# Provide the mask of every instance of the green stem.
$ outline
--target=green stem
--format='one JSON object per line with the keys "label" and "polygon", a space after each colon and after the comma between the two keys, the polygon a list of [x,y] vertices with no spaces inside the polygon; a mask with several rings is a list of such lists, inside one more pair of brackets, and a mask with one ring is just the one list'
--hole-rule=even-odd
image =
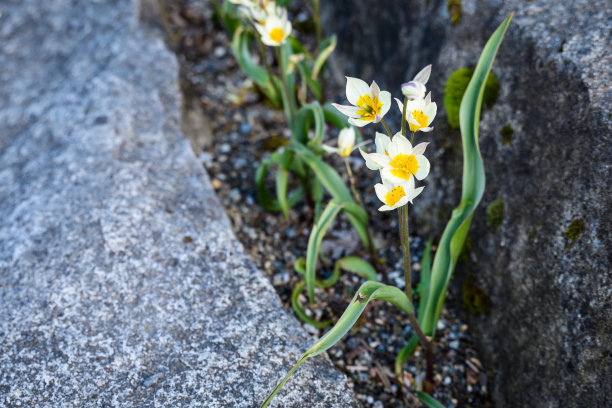
{"label": "green stem", "polygon": [[406,284],[405,291],[408,298],[412,303],[411,271],[411,267],[410,250],[409,239],[408,216],[408,203],[400,208],[398,212],[399,218],[401,241],[403,247],[404,257],[404,264],[405,286]]}
{"label": "green stem", "polygon": [[319,0],[313,0],[313,19],[314,21],[317,40],[317,42],[318,46],[321,42],[322,38],[322,34],[320,20],[320,4]]}
{"label": "green stem", "polygon": [[406,117],[407,111],[408,97],[405,97],[402,112],[402,119],[401,134],[404,136],[406,136]]}
{"label": "green stem", "polygon": [[422,330],[414,313],[410,313],[409,316],[410,323],[417,335],[425,351],[426,357],[427,368],[426,369],[426,381],[432,386],[435,384],[434,379],[434,370],[433,345],[431,341],[425,335]]}
{"label": "green stem", "polygon": [[[254,37],[256,38],[260,51],[261,57],[271,82],[272,82],[272,84],[276,89],[276,86],[273,79],[274,75],[270,66],[268,62],[266,50],[265,46],[261,40],[261,39],[257,32],[256,31]],[[278,88],[277,91],[279,91]]]}
{"label": "green stem", "polygon": [[393,136],[390,130],[386,124],[384,120],[385,119],[381,119],[381,122],[388,134],[391,139],[393,138]]}

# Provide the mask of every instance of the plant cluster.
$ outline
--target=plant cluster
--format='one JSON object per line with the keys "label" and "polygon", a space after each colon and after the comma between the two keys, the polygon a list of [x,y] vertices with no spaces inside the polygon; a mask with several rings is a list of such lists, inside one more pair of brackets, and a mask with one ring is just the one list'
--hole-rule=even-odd
{"label": "plant cluster", "polygon": [[[408,206],[424,189],[416,184],[426,178],[430,170],[430,163],[425,154],[428,142],[415,143],[416,136],[430,132],[438,108],[426,87],[432,67],[427,65],[410,81],[402,85],[403,100],[395,99],[402,118],[401,130],[392,133],[384,119],[393,106],[391,93],[380,89],[374,80],[370,85],[360,79],[347,76],[346,89],[347,105],[325,103],[323,73],[326,63],[336,44],[336,37],[322,38],[319,15],[319,0],[309,2],[317,37],[317,49],[312,55],[294,35],[285,2],[266,0],[230,0],[218,6],[226,26],[233,36],[232,48],[240,66],[273,105],[283,109],[292,139],[262,162],[255,176],[259,203],[268,210],[282,212],[287,219],[291,208],[304,198],[313,210],[314,219],[305,259],[299,259],[294,266],[304,279],[293,289],[292,304],[299,318],[317,327],[328,325],[333,321],[320,322],[309,318],[297,299],[305,287],[310,301],[314,303],[315,286],[327,287],[336,283],[341,270],[353,271],[367,279],[358,290],[343,314],[331,329],[308,350],[261,405],[266,406],[295,371],[308,359],[329,349],[349,331],[371,300],[386,300],[406,313],[414,333],[396,358],[396,373],[399,380],[403,379],[403,365],[419,345],[424,349],[427,362],[425,390],[430,393],[433,389],[433,341],[449,281],[466,238],[473,214],[484,193],[484,168],[478,145],[478,125],[486,79],[512,15],[508,17],[489,39],[463,93],[459,113],[464,159],[462,196],[438,243],[432,264],[431,241],[427,244],[422,262],[418,307],[413,296],[408,224]],[[382,205],[378,211],[398,211],[400,241],[404,254],[405,290],[378,282],[375,269],[377,260],[368,217],[348,159],[358,149],[368,169],[378,172],[381,181],[373,187]],[[370,263],[360,257],[350,256],[338,260],[332,276],[325,280],[317,278],[316,271],[322,240],[331,223],[341,211],[345,213],[369,253]],[[366,152],[358,129],[380,123],[385,133],[375,132],[373,152]],[[325,153],[336,154],[344,160],[350,186],[349,190],[336,170],[324,161]],[[337,143],[333,146],[322,142],[330,125],[339,129]],[[427,406],[438,407],[442,405],[425,392],[417,395]],[[275,195],[266,188],[268,172],[275,167]],[[324,206],[325,191],[331,198]]]}

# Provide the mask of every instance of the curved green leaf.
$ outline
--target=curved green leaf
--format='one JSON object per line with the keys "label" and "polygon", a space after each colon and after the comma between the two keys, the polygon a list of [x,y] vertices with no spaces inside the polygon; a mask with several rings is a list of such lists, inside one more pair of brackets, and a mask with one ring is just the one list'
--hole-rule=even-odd
{"label": "curved green leaf", "polygon": [[461,202],[453,212],[440,240],[432,268],[430,285],[426,305],[420,318],[423,332],[430,337],[434,335],[450,279],[469,228],[475,208],[481,200],[484,191],[485,181],[484,166],[478,144],[478,126],[486,78],[492,67],[495,57],[513,14],[510,14],[493,34],[485,46],[461,103],[460,112],[460,124],[463,147],[464,164]]}
{"label": "curved green leaf", "polygon": [[[268,211],[282,211],[282,207],[278,199],[274,199],[266,187],[265,182],[266,177],[269,166],[275,164],[279,166],[278,172],[283,172],[281,156],[276,153],[262,161],[255,174],[255,182],[258,200],[261,206]],[[286,197],[286,207],[291,208],[300,200],[304,193],[302,188],[298,187]],[[277,172],[277,191],[278,193],[279,181]],[[280,190],[283,191],[284,187]]]}
{"label": "curved green leaf", "polygon": [[261,408],[267,407],[271,401],[297,369],[309,358],[325,352],[340,340],[347,333],[357,320],[367,305],[372,300],[381,300],[389,302],[407,314],[414,312],[413,306],[405,294],[397,288],[392,286],[388,286],[378,282],[366,281],[359,289],[348,306],[343,314],[334,326],[309,349],[303,355],[296,364],[282,380],[261,405]]}
{"label": "curved green leaf", "polygon": [[333,324],[332,320],[317,321],[309,317],[306,313],[304,308],[300,305],[299,300],[299,296],[303,289],[306,282],[300,281],[294,288],[292,292],[291,301],[292,306],[296,314],[301,320],[310,325],[317,328],[322,328]]}
{"label": "curved green leaf", "polygon": [[281,97],[278,92],[278,88],[273,81],[278,77],[270,78],[267,70],[263,67],[257,64],[252,58],[250,48],[250,44],[253,38],[250,32],[241,25],[235,31],[232,40],[231,47],[238,63],[247,76],[249,76],[257,85],[271,102],[277,107],[281,107]]}
{"label": "curved green leaf", "polygon": [[335,48],[337,43],[337,39],[335,35],[322,41],[319,48],[320,50],[315,60],[312,72],[312,79],[315,80],[317,79],[325,63]]}
{"label": "curved green leaf", "polygon": [[376,281],[377,279],[376,272],[373,266],[369,263],[363,259],[358,257],[352,256],[347,256],[337,261],[335,269],[341,269],[352,272],[367,279],[367,280]]}
{"label": "curved green leaf", "polygon": [[329,103],[324,104],[322,108],[323,108],[325,120],[335,125],[339,129],[341,129],[352,126],[348,122],[348,117],[340,112],[328,102]]}
{"label": "curved green leaf", "polygon": [[314,290],[315,284],[316,266],[321,245],[325,233],[334,219],[342,208],[342,205],[332,200],[327,206],[314,226],[310,234],[307,251],[306,260],[305,279],[309,300],[312,305],[314,302]]}

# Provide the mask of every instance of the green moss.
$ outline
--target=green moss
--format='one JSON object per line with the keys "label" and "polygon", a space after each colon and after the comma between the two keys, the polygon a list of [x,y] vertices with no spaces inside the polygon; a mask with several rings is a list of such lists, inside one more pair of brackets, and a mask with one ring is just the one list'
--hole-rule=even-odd
{"label": "green moss", "polygon": [[457,24],[459,21],[461,17],[461,13],[462,5],[460,0],[448,0],[447,5],[447,9],[449,13],[451,20],[453,24]]}
{"label": "green moss", "polygon": [[[470,68],[462,68],[452,72],[447,81],[444,92],[444,103],[447,114],[449,125],[454,128],[459,128],[459,112],[461,100],[466,90],[474,71]],[[488,76],[485,84],[485,88],[483,96],[483,103],[486,108],[491,108],[496,101],[499,95],[500,84],[496,76],[491,72]]]}
{"label": "green moss", "polygon": [[191,243],[193,242],[193,238],[190,236],[184,236],[182,240],[182,242],[186,244]]}
{"label": "green moss", "polygon": [[566,240],[575,240],[583,233],[585,228],[585,224],[584,220],[580,219],[574,219],[569,225],[564,232],[563,235]]}
{"label": "green moss", "polygon": [[514,136],[514,132],[511,126],[507,124],[502,128],[501,133],[501,139],[503,144],[507,146],[509,146],[510,145],[512,141]]}
{"label": "green moss", "polygon": [[487,225],[495,232],[500,225],[502,224],[504,216],[505,209],[504,207],[504,203],[501,199],[497,199],[488,205],[486,213],[487,221]]}
{"label": "green moss", "polygon": [[474,277],[470,275],[465,280],[462,286],[462,300],[463,306],[470,314],[477,315],[483,313],[488,309],[489,303],[489,299],[482,289],[477,285]]}

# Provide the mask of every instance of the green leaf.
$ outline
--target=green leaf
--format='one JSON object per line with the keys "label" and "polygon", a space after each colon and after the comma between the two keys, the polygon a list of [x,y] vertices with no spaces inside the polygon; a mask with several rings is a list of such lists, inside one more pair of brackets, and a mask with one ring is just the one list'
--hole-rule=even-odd
{"label": "green leaf", "polygon": [[[282,207],[278,199],[274,199],[266,187],[265,183],[267,172],[270,166],[274,164],[279,166],[278,172],[283,172],[282,161],[281,155],[278,152],[268,158],[262,161],[255,174],[255,182],[258,200],[261,206],[268,211],[282,211]],[[302,188],[300,186],[285,198],[287,208],[291,208],[300,200],[304,193]],[[278,193],[279,182],[277,173],[276,184]]]}
{"label": "green leaf", "polygon": [[335,35],[322,41],[319,48],[319,52],[315,60],[312,72],[312,79],[315,80],[317,79],[325,63],[335,48],[337,43],[337,39]]}
{"label": "green leaf", "polygon": [[315,356],[324,352],[337,343],[351,328],[360,316],[367,305],[371,300],[381,300],[386,301],[394,305],[407,314],[413,313],[414,309],[410,301],[404,293],[396,287],[388,286],[378,282],[369,281],[362,284],[343,314],[334,326],[309,349],[304,354],[295,365],[270,394],[262,404],[261,408],[267,407],[274,397],[298,368],[309,358]]}
{"label": "green leaf", "polygon": [[311,120],[314,120],[315,128],[315,133],[314,142],[319,145],[323,137],[325,126],[325,119],[323,110],[319,102],[315,101],[301,107],[298,111],[292,127],[292,135],[295,135],[294,139],[303,144],[308,143],[308,132],[311,126]]}
{"label": "green leaf", "polygon": [[327,206],[314,226],[310,234],[308,245],[306,258],[305,281],[306,283],[308,296],[311,304],[314,304],[314,294],[316,267],[321,245],[324,235],[334,219],[342,208],[342,205],[332,200]]}
{"label": "green leaf", "polygon": [[419,343],[419,339],[417,335],[413,334],[408,342],[402,349],[396,358],[395,363],[395,370],[396,378],[403,384],[404,369],[403,371],[404,365],[416,350]]}
{"label": "green leaf", "polygon": [[[433,240],[429,239],[424,250],[422,259],[421,264],[421,274],[420,281],[418,287],[418,292],[420,296],[419,303],[418,316],[423,316],[425,307],[429,294],[429,290],[431,275],[431,249]],[[421,324],[423,322],[418,322]]]}
{"label": "green leaf", "polygon": [[352,126],[348,122],[348,117],[339,112],[331,103],[327,103],[323,105],[324,116],[326,121],[330,122],[340,129]]}
{"label": "green leaf", "polygon": [[439,401],[427,394],[421,391],[417,391],[417,396],[421,402],[422,402],[430,408],[446,408]]}
{"label": "green leaf", "polygon": [[322,328],[333,324],[333,320],[317,321],[309,317],[306,313],[304,308],[300,305],[299,300],[299,296],[303,289],[306,282],[301,281],[294,287],[291,298],[291,303],[294,310],[296,314],[301,320],[310,325],[317,328]]}
{"label": "green leaf", "polygon": [[277,90],[280,89],[276,84],[274,80],[279,81],[276,77],[270,78],[267,70],[263,67],[255,63],[251,55],[250,44],[253,38],[250,32],[241,25],[235,30],[232,41],[231,47],[238,63],[247,76],[252,79],[271,102],[277,107],[281,107],[281,97]]}
{"label": "green leaf", "polygon": [[478,144],[478,126],[483,97],[485,80],[492,67],[495,57],[513,15],[512,12],[493,34],[485,46],[461,103],[460,112],[460,125],[462,138],[464,162],[463,171],[462,194],[460,204],[455,208],[439,242],[432,268],[430,285],[426,304],[420,319],[423,332],[430,337],[434,335],[450,279],[469,228],[475,209],[481,200],[484,192],[485,182],[484,166]]}
{"label": "green leaf", "polygon": [[283,101],[283,107],[288,121],[290,121],[291,115],[291,111],[295,112],[297,108],[295,97],[295,76],[293,73],[289,73],[289,58],[292,54],[292,46],[288,41],[280,47],[280,63],[281,73],[285,79],[287,90],[287,95],[283,92],[280,93]]}
{"label": "green leaf", "polygon": [[364,210],[354,203],[352,196],[339,175],[333,168],[325,163],[320,157],[316,155],[306,147],[298,143],[294,143],[290,146],[302,160],[312,169],[316,176],[327,191],[332,195],[333,199],[339,203],[351,203],[355,205],[345,205],[345,210],[349,220],[358,233],[365,248],[369,249],[369,243],[367,233],[367,229],[368,217]]}
{"label": "green leaf", "polygon": [[355,273],[367,279],[367,280],[376,281],[377,279],[376,272],[373,266],[369,263],[361,258],[353,256],[348,256],[340,259],[336,264],[336,268],[342,269],[348,271]]}

